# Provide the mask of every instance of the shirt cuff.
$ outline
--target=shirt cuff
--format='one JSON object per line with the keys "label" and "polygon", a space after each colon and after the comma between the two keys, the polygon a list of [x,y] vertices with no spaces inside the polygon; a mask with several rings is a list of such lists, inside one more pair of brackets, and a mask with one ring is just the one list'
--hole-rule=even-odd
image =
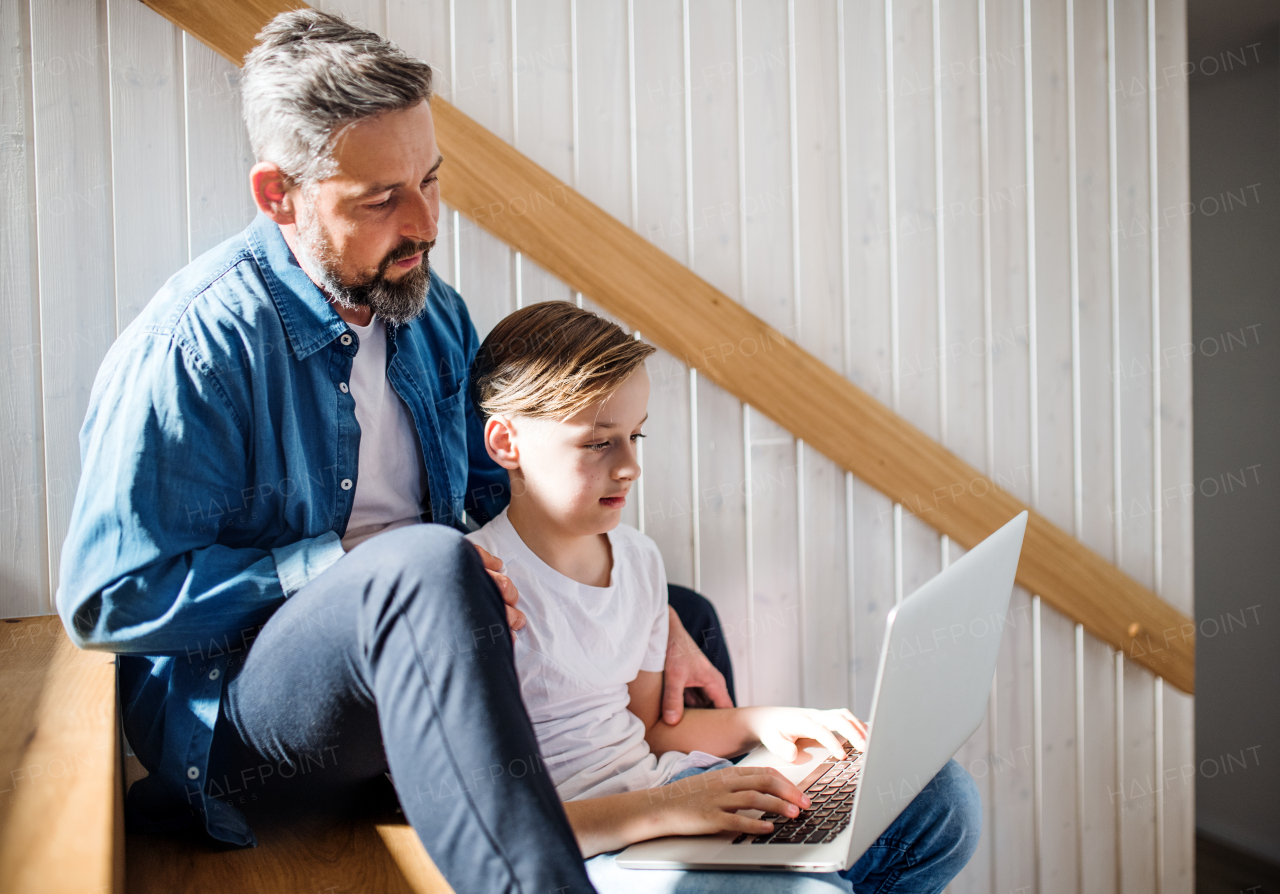
{"label": "shirt cuff", "polygon": [[284,595],[288,598],[326,570],[345,554],[340,537],[334,530],[316,537],[304,539],[292,544],[272,550]]}

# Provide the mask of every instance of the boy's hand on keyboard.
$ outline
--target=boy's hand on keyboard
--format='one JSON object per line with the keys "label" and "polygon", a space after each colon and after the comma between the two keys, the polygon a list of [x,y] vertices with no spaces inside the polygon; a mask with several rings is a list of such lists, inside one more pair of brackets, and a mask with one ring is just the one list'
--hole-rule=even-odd
{"label": "boy's hand on keyboard", "polygon": [[762,744],[775,754],[787,761],[795,761],[799,751],[796,740],[812,739],[828,749],[834,757],[844,757],[845,749],[836,737],[837,733],[859,750],[865,750],[867,727],[850,712],[844,709],[825,710],[779,707],[745,708],[748,713],[747,722]]}
{"label": "boy's hand on keyboard", "polygon": [[738,814],[739,810],[748,809],[790,817],[811,805],[811,799],[775,769],[758,767],[732,767],[689,777],[648,791],[648,804],[660,820],[660,835],[699,835],[729,831],[758,835],[773,831],[772,823]]}

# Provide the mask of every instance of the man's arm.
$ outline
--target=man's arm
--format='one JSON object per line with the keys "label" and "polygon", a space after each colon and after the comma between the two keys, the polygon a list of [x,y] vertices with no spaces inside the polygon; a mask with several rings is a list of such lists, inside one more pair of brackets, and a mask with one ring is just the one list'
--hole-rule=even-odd
{"label": "man's arm", "polygon": [[684,699],[685,689],[700,687],[716,708],[733,708],[733,703],[729,696],[724,677],[712,664],[685,629],[674,609],[668,607],[669,627],[665,665],[665,685],[662,696],[663,722],[673,726],[680,723],[685,709]]}
{"label": "man's arm", "polygon": [[281,483],[248,481],[247,435],[212,368],[190,355],[177,339],[139,334],[104,364],[81,433],[82,475],[61,560],[57,607],[70,636],[79,646],[124,653],[181,654],[216,636],[249,630],[266,619],[279,603],[343,555],[339,536],[332,531],[274,550],[217,543],[218,535],[232,518],[266,510],[259,491]]}

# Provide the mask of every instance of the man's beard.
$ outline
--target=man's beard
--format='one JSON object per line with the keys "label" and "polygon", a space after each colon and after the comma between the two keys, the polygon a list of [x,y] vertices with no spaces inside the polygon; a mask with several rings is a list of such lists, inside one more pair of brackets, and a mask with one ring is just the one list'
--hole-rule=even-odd
{"label": "man's beard", "polygon": [[[430,275],[428,256],[435,243],[405,239],[383,259],[376,272],[351,282],[342,281],[339,273],[340,261],[331,239],[316,215],[309,214],[304,226],[298,226],[299,260],[331,300],[349,309],[368,307],[379,317],[395,327],[418,317],[425,307]],[[391,264],[420,253],[424,256],[419,264],[398,280],[393,281],[384,276]]]}

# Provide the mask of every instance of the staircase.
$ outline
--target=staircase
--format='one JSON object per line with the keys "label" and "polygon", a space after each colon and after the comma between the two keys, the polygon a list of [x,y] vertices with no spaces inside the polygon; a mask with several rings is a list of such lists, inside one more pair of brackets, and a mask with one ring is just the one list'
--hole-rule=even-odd
{"label": "staircase", "polygon": [[357,891],[377,891],[392,894],[451,894],[452,890],[400,814],[393,812],[325,815],[253,817],[258,848],[222,849],[198,831],[163,836],[125,834],[122,799],[126,784],[146,774],[134,757],[124,758],[116,696],[114,655],[78,650],[67,637],[58,616],[41,616],[0,622],[0,812],[0,890],[12,894],[223,894],[232,890],[248,894],[340,894]]}

